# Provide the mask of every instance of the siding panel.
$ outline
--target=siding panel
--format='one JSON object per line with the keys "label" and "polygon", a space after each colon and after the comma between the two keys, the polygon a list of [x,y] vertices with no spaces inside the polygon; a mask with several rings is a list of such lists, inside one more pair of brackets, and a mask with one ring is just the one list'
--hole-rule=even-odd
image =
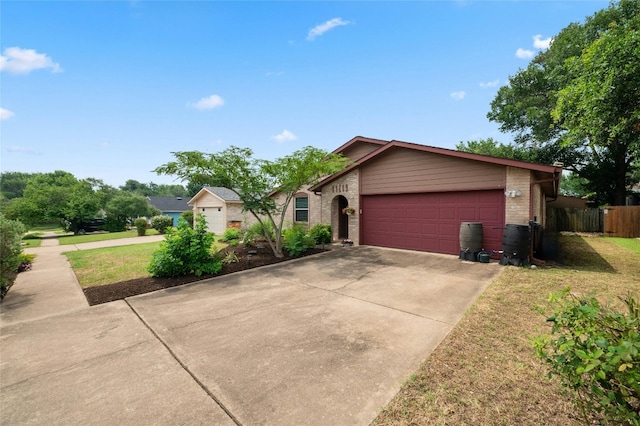
{"label": "siding panel", "polygon": [[454,191],[497,188],[505,188],[506,170],[504,166],[482,163],[476,161],[449,157],[431,153],[419,152],[402,149],[393,149],[379,158],[366,164],[361,167],[362,184],[360,193],[364,195],[375,194]]}

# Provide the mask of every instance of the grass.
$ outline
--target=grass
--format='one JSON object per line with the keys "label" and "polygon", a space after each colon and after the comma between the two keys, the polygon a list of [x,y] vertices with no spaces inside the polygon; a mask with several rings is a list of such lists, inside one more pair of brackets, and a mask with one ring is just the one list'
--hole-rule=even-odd
{"label": "grass", "polygon": [[[161,242],[153,242],[140,244],[85,250],[70,251],[64,253],[69,261],[75,273],[82,288],[110,284],[137,278],[150,277],[147,267],[151,260],[153,252],[159,248]],[[211,249],[216,251],[227,246],[226,244],[215,242]]]}
{"label": "grass", "polygon": [[530,425],[583,425],[579,414],[568,398],[563,396],[559,381],[547,379],[547,369],[536,356],[531,341],[534,336],[549,333],[550,329],[539,309],[548,311],[548,295],[569,286],[578,295],[592,294],[600,300],[622,309],[619,297],[629,294],[640,295],[640,254],[633,248],[621,248],[618,241],[611,238],[568,236],[560,238],[562,261],[535,269],[508,267],[496,278],[453,330],[415,373],[409,378],[400,391],[374,421],[373,425],[496,425],[507,424]]}
{"label": "grass", "polygon": [[640,238],[621,238],[613,237],[615,238],[610,238],[610,240],[621,247],[625,248],[634,252],[640,256]]}
{"label": "grass", "polygon": [[42,241],[39,237],[35,239],[23,239],[22,242],[21,246],[23,249],[26,248],[31,248],[38,247],[40,246]]}
{"label": "grass", "polygon": [[[83,243],[102,241],[126,238],[130,238],[137,237],[137,230],[132,230],[120,232],[100,233],[95,233],[82,235],[62,236],[58,238],[60,245],[71,245]],[[155,235],[159,235],[158,231],[151,229],[147,229],[146,236]]]}
{"label": "grass", "polygon": [[[153,253],[160,245],[160,241],[142,244],[66,252],[65,253],[77,277],[82,288],[114,283],[131,279],[150,276],[146,269],[151,259]],[[100,259],[99,263],[95,259]]]}

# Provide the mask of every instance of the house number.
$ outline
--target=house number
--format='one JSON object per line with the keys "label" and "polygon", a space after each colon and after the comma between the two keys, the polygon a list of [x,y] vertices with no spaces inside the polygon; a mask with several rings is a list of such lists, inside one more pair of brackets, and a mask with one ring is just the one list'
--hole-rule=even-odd
{"label": "house number", "polygon": [[340,184],[338,185],[332,185],[332,191],[333,193],[342,192],[348,192],[348,184]]}

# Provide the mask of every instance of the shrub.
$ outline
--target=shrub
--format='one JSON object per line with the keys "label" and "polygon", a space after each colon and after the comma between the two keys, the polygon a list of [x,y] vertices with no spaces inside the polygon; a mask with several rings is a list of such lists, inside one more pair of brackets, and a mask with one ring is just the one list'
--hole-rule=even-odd
{"label": "shrub", "polygon": [[308,233],[309,237],[313,238],[316,245],[322,244],[326,244],[331,243],[332,238],[331,225],[327,224],[318,224],[309,229]]}
{"label": "shrub", "polygon": [[229,242],[233,240],[238,240],[242,237],[242,233],[240,229],[234,228],[227,228],[224,232],[221,241],[225,242]]}
{"label": "shrub", "polygon": [[173,217],[169,216],[158,215],[151,218],[151,227],[156,230],[161,234],[165,234],[167,229],[173,225]]}
{"label": "shrub", "polygon": [[33,262],[37,255],[33,254],[20,253],[19,258],[20,263],[19,264],[17,272],[20,273],[31,269]]}
{"label": "shrub", "polygon": [[43,234],[43,232],[31,232],[26,234],[21,238],[24,240],[40,239]]}
{"label": "shrub", "polygon": [[0,212],[0,300],[2,300],[14,283],[21,260],[20,257],[21,251],[21,236],[26,230],[20,221],[7,219]]}
{"label": "shrub", "polygon": [[146,233],[147,224],[147,220],[144,218],[138,218],[134,220],[134,225],[136,228],[138,237],[139,236],[144,236]]}
{"label": "shrub", "polygon": [[630,296],[623,300],[628,311],[625,315],[602,305],[594,298],[577,298],[566,291],[552,295],[550,300],[555,306],[552,316],[548,320],[552,325],[551,336],[540,336],[534,340],[538,356],[550,367],[549,376],[557,375],[582,413],[586,424],[601,423],[640,424],[640,307],[637,300]]}
{"label": "shrub", "polygon": [[187,221],[188,225],[189,224],[192,228],[194,224],[194,212],[191,210],[187,211],[185,211],[181,213],[180,218],[182,218]]}
{"label": "shrub", "polygon": [[296,225],[288,229],[283,232],[284,242],[283,248],[293,257],[298,256],[315,246],[315,240],[307,235],[303,227]]}
{"label": "shrub", "polygon": [[224,264],[236,263],[240,260],[239,259],[235,251],[227,251],[222,260],[223,265]]}
{"label": "shrub", "polygon": [[[247,245],[252,244],[257,240],[266,240],[265,231],[259,222],[256,222],[246,229],[243,235],[243,243]],[[267,231],[273,241],[275,238],[275,233],[272,226],[270,222],[264,222]]]}
{"label": "shrub", "polygon": [[153,255],[151,262],[147,268],[153,277],[173,277],[191,274],[198,276],[205,274],[216,274],[222,269],[222,261],[211,253],[211,247],[214,240],[214,235],[206,231],[206,221],[203,215],[199,215],[194,229],[183,218],[179,219],[177,229],[168,228],[166,236],[160,247]]}

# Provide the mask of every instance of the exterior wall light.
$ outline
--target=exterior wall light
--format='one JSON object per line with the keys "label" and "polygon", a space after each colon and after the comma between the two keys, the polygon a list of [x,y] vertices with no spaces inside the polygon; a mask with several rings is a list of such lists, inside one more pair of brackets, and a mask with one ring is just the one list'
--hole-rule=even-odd
{"label": "exterior wall light", "polygon": [[506,198],[513,198],[518,197],[522,195],[522,192],[519,190],[508,190],[504,193]]}

